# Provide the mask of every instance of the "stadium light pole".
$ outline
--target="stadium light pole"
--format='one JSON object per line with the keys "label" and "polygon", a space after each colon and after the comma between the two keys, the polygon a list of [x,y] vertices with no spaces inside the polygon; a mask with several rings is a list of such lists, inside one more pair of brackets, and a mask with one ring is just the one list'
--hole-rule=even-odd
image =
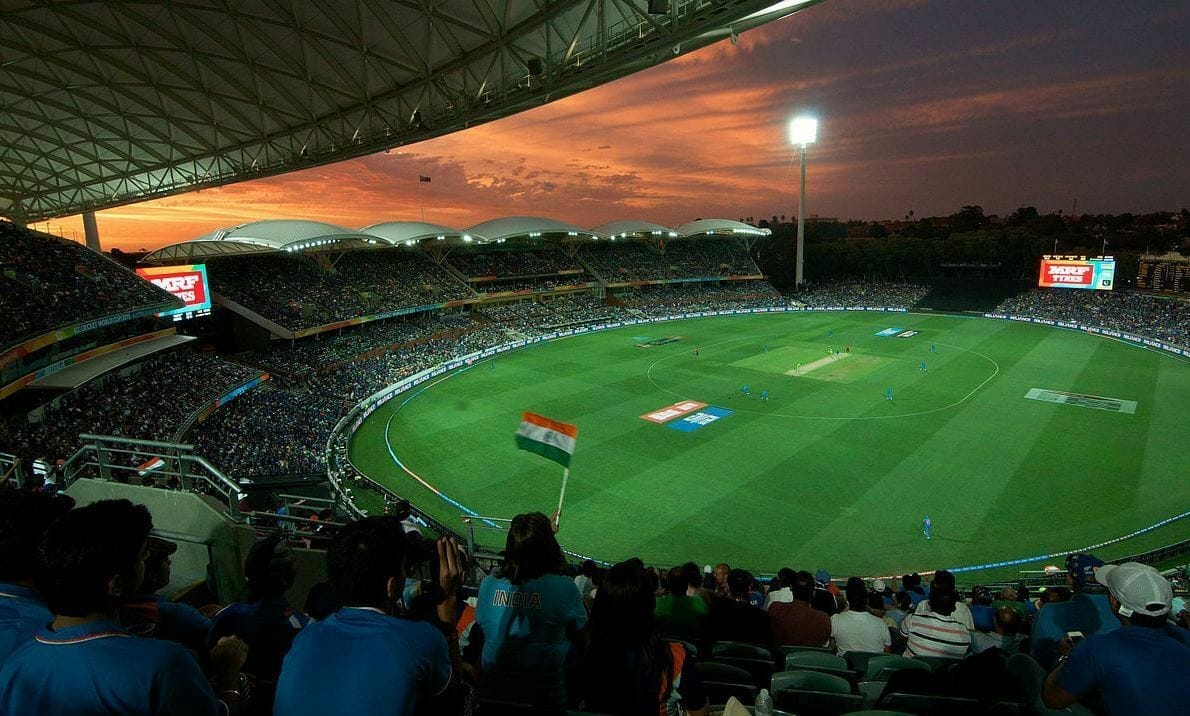
{"label": "stadium light pole", "polygon": [[795,280],[795,288],[800,290],[804,277],[804,238],[807,147],[816,140],[818,120],[812,117],[802,116],[791,120],[789,124],[789,135],[790,143],[796,146],[800,146],[800,186],[796,250],[797,254]]}

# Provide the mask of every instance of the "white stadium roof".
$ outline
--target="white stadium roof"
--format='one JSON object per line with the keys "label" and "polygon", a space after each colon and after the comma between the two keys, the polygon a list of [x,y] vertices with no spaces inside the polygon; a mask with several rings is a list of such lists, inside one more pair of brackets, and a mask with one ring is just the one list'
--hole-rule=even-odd
{"label": "white stadium roof", "polygon": [[258,253],[270,251],[300,251],[322,246],[359,247],[382,244],[382,239],[367,233],[323,222],[300,220],[262,220],[218,230],[192,240],[172,244],[151,252],[142,259],[142,263],[162,263],[219,256]]}
{"label": "white stadium roof", "polygon": [[699,235],[747,235],[754,236],[771,235],[771,230],[756,227],[742,222],[724,219],[701,219],[681,225],[675,230],[682,236],[691,237]]}
{"label": "white stadium roof", "polygon": [[218,230],[194,239],[165,246],[146,255],[141,262],[147,264],[183,263],[223,256],[255,254],[276,251],[290,252],[323,249],[347,249],[392,246],[410,246],[441,241],[450,246],[494,243],[521,238],[573,241],[623,237],[644,238],[664,238],[716,236],[763,236],[772,232],[736,221],[721,219],[698,220],[673,229],[654,223],[636,220],[611,222],[589,230],[550,218],[518,216],[493,219],[463,230],[425,222],[399,221],[384,222],[354,229],[323,222],[299,220],[261,220]]}
{"label": "white stadium roof", "polygon": [[359,231],[380,238],[393,245],[412,245],[425,240],[440,240],[452,243],[483,243],[490,241],[484,237],[465,231],[431,223],[406,221],[391,221],[370,225],[359,229]]}
{"label": "white stadium roof", "polygon": [[555,236],[564,236],[574,238],[599,238],[591,232],[571,224],[552,219],[539,217],[516,216],[495,219],[478,224],[468,229],[468,233],[483,236],[493,241],[503,241],[511,238]]}
{"label": "white stadium roof", "polygon": [[646,221],[632,220],[610,222],[591,229],[591,233],[606,237],[648,236],[677,237],[677,233],[674,229]]}
{"label": "white stadium roof", "polygon": [[129,2],[76,1],[72,2],[5,2],[0,19],[4,50],[0,71],[0,213],[23,224],[331,163],[425,140],[530,109],[645,69],[809,7],[819,0],[669,0],[658,7],[644,0],[435,0],[428,2],[378,0]]}

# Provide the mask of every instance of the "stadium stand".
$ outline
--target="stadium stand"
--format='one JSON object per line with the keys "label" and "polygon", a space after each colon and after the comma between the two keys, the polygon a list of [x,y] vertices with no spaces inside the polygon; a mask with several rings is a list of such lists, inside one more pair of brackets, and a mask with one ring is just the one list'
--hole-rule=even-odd
{"label": "stadium stand", "polygon": [[357,318],[465,299],[475,295],[462,282],[423,253],[403,248],[382,248],[345,252],[333,267],[320,265],[308,256],[269,254],[259,256],[216,259],[208,262],[208,274],[216,292],[291,330],[314,327]]}
{"label": "stadium stand", "polygon": [[153,440],[171,440],[182,426],[194,413],[229,391],[258,377],[260,371],[192,350],[180,350],[156,355],[114,374],[109,374],[58,397],[32,414],[5,412],[1,423],[5,448],[28,459],[43,459],[52,464],[70,457],[78,448],[80,433],[103,434]]}
{"label": "stadium stand", "polygon": [[582,272],[582,267],[558,246],[552,245],[533,249],[474,249],[455,252],[447,259],[448,263],[472,281],[502,281],[508,278],[522,278],[556,276],[565,272]]}
{"label": "stadium stand", "polygon": [[0,340],[0,348],[7,348],[52,330],[115,314],[150,308],[160,310],[181,305],[174,297],[108,258],[74,242],[18,227],[9,222],[0,221],[0,303],[4,308],[4,332]]}
{"label": "stadium stand", "polygon": [[1003,314],[1075,323],[1118,331],[1125,331],[1190,347],[1190,302],[1170,297],[1158,297],[1131,291],[1062,291],[1035,289],[1005,300],[992,312]]}
{"label": "stadium stand", "polygon": [[760,276],[761,272],[749,256],[741,243],[735,240],[715,237],[698,237],[690,239],[673,240],[665,244],[664,251],[651,244],[637,241],[597,242],[583,245],[578,255],[598,275],[609,283],[649,280],[668,280],[684,278],[703,278],[721,276]]}

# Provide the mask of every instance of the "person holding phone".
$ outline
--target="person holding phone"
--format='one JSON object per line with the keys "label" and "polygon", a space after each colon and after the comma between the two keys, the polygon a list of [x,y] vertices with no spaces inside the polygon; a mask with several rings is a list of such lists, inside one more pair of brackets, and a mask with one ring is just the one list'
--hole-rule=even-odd
{"label": "person holding phone", "polygon": [[1106,587],[1111,607],[1122,627],[1114,631],[1081,638],[1081,633],[1072,630],[1062,641],[1058,666],[1046,677],[1043,696],[1047,707],[1061,709],[1079,703],[1096,702],[1106,714],[1163,714],[1184,713],[1190,697],[1190,632],[1167,623],[1173,600],[1171,585],[1152,566],[1130,562],[1119,565],[1102,565],[1096,572],[1096,580]]}

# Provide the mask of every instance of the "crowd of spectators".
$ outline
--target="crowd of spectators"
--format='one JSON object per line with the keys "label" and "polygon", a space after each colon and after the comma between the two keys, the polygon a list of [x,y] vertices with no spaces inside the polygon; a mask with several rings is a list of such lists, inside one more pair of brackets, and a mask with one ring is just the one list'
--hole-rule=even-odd
{"label": "crowd of spectators", "polygon": [[1184,346],[1190,346],[1190,301],[1173,298],[1159,297],[1128,291],[1097,291],[1045,288],[1038,288],[1005,300],[995,309],[995,313],[1076,323],[1083,325],[1127,332]]}
{"label": "crowd of spectators", "polygon": [[790,301],[775,291],[767,281],[759,280],[717,281],[648,285],[618,291],[614,294],[620,304],[648,317],[658,317],[678,313],[713,310],[782,307],[790,306]]}
{"label": "crowd of spectators", "polygon": [[[260,371],[196,351],[183,349],[156,355],[128,369],[106,375],[59,397],[35,415],[36,422],[30,422],[26,414],[5,414],[0,420],[0,450],[31,459],[41,458],[51,464],[69,457],[80,447],[79,433],[88,433],[149,440],[170,441],[191,415],[220,396],[258,376]],[[130,464],[136,464],[136,456],[130,456]]]}
{"label": "crowd of spectators", "polygon": [[247,362],[292,376],[296,376],[356,359],[368,353],[424,339],[439,333],[466,330],[473,324],[467,313],[424,312],[385,320],[373,321],[325,333],[316,334],[297,343],[279,342],[272,350],[247,352],[239,356]]}
{"label": "crowd of spectators", "polygon": [[295,715],[337,713],[347,704],[362,714],[563,714],[570,708],[609,715],[708,714],[713,705],[739,701],[797,712],[826,708],[837,714],[869,707],[938,713],[1042,713],[1079,704],[1101,714],[1180,714],[1190,699],[1190,614],[1164,574],[1135,561],[1110,566],[1088,554],[1072,554],[1066,560],[1066,583],[1032,595],[1021,585],[960,593],[952,573],[937,570],[928,584],[916,573],[889,582],[784,569],[767,585],[743,569],[688,563],[663,572],[632,558],[604,569],[591,562],[567,566],[557,539],[558,515],[520,514],[511,521],[500,563],[486,573],[449,537],[429,539],[394,516],[364,518],[329,534],[324,581],[310,588],[301,608],[289,599],[299,571],[295,554],[282,534],[267,534],[252,546],[243,565],[246,593],[242,601],[198,609],[154,595],[169,579],[169,557],[177,545],[154,535],[154,515],[127,500],[104,500],[77,508],[70,497],[0,487],[0,713],[251,714]]}
{"label": "crowd of spectators", "polygon": [[403,248],[348,251],[331,267],[323,267],[307,256],[271,255],[217,259],[208,262],[208,275],[216,292],[291,330],[320,326],[357,317],[469,298],[475,295],[465,284],[423,253]]}
{"label": "crowd of spectators", "polygon": [[700,278],[720,276],[761,275],[760,271],[740,242],[733,239],[700,237],[667,242],[663,250],[649,243],[638,241],[596,242],[584,245],[579,255],[602,279],[610,283],[649,280],[666,280],[682,278]]}
{"label": "crowd of spectators", "polygon": [[0,339],[0,347],[7,347],[54,329],[121,312],[149,306],[180,305],[174,297],[108,258],[77,243],[17,227],[10,222],[0,221],[0,303],[3,307],[3,335]]}
{"label": "crowd of spectators", "polygon": [[476,249],[456,251],[448,257],[447,262],[465,276],[474,279],[480,278],[497,280],[522,278],[555,276],[563,272],[582,272],[582,267],[558,246],[547,246],[542,248]]}
{"label": "crowd of spectators", "polygon": [[855,308],[860,307],[882,307],[911,308],[927,294],[930,289],[926,286],[917,284],[856,281],[835,281],[833,282],[811,283],[796,295],[795,302],[812,308],[833,307]]}
{"label": "crowd of spectators", "polygon": [[606,305],[602,300],[591,294],[582,293],[569,295],[546,301],[527,301],[483,306],[479,312],[491,321],[525,334],[530,334],[551,329],[614,320],[627,317],[627,312],[621,308]]}

